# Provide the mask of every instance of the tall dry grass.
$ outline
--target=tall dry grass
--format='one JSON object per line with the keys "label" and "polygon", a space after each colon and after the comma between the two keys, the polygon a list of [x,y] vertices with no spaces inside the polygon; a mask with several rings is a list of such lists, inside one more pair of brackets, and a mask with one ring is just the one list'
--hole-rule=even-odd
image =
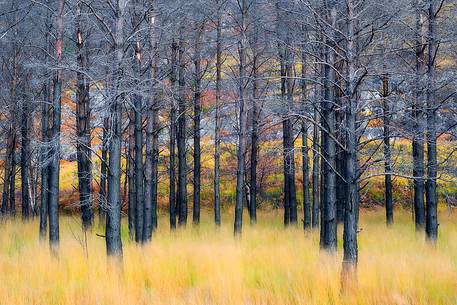
{"label": "tall dry grass", "polygon": [[363,211],[361,218],[359,277],[357,290],[350,294],[342,294],[340,288],[341,249],[335,258],[319,251],[318,232],[305,234],[300,228],[283,229],[281,222],[281,213],[260,212],[258,226],[245,225],[242,239],[234,239],[232,233],[232,215],[225,215],[224,224],[219,230],[214,227],[209,213],[205,214],[201,227],[169,232],[166,217],[161,217],[159,230],[149,246],[139,247],[124,238],[124,262],[122,270],[106,261],[104,239],[95,235],[103,230],[94,229],[88,236],[87,256],[78,219],[67,217],[61,219],[61,241],[59,258],[51,256],[47,243],[41,244],[38,240],[38,222],[24,224],[20,221],[8,221],[0,225],[0,304],[16,305],[61,304],[158,304],[170,305],[177,304],[276,304],[280,305],[295,304],[415,304],[457,304],[457,216],[441,214],[440,238],[436,249],[427,244],[422,236],[415,233],[411,217],[405,212],[397,212],[395,226],[386,230],[382,212]]}

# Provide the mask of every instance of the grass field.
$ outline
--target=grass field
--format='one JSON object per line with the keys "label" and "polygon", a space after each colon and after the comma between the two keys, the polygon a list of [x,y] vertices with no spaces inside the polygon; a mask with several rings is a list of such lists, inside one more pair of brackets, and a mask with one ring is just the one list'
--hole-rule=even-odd
{"label": "grass field", "polygon": [[340,293],[341,244],[338,256],[333,257],[319,251],[318,232],[305,234],[300,228],[284,229],[281,222],[282,214],[278,212],[260,212],[259,223],[256,227],[245,226],[242,239],[234,239],[232,233],[232,215],[224,214],[224,226],[215,230],[209,213],[205,213],[202,224],[198,229],[189,224],[188,229],[170,233],[165,215],[160,220],[159,229],[150,245],[140,248],[127,239],[127,232],[123,232],[124,242],[124,263],[122,269],[113,267],[106,259],[104,239],[96,235],[104,232],[99,228],[89,232],[87,254],[83,247],[83,238],[78,219],[66,216],[61,219],[61,244],[59,258],[51,256],[47,243],[40,244],[38,237],[38,222],[23,224],[20,220],[1,223],[0,237],[0,304],[17,305],[60,304],[229,304],[358,304],[362,305],[379,304],[457,304],[457,215],[442,213],[439,240],[436,249],[427,244],[422,236],[415,233],[410,213],[397,210],[394,227],[386,230],[382,211],[363,211],[361,215],[359,278],[357,291],[347,294]]}

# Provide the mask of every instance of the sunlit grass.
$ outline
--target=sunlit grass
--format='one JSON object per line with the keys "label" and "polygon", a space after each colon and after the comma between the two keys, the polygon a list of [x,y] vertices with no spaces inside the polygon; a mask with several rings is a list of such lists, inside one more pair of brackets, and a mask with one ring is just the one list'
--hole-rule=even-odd
{"label": "sunlit grass", "polygon": [[0,237],[0,304],[212,304],[435,304],[457,304],[457,215],[441,214],[440,238],[436,249],[427,244],[422,236],[415,233],[411,216],[406,212],[397,212],[395,226],[386,230],[382,212],[363,211],[361,218],[359,277],[358,288],[354,294],[340,294],[341,247],[336,258],[319,252],[318,233],[306,234],[299,228],[284,229],[281,222],[282,216],[280,211],[259,213],[259,224],[255,227],[245,226],[241,239],[235,239],[232,234],[232,215],[224,214],[224,225],[217,230],[212,223],[211,213],[205,213],[202,225],[196,228],[189,224],[186,230],[169,231],[166,217],[161,217],[159,229],[150,245],[141,248],[124,238],[124,263],[121,271],[106,261],[104,238],[96,236],[104,231],[96,228],[88,234],[88,256],[86,257],[78,218],[65,217],[61,218],[61,240],[59,258],[51,256],[47,243],[40,244],[38,237],[38,222],[23,224],[20,220],[1,223]]}

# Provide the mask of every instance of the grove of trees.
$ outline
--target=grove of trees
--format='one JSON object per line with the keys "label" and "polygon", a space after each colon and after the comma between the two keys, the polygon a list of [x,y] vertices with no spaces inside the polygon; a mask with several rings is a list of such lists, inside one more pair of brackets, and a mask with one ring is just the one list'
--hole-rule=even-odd
{"label": "grove of trees", "polygon": [[[186,227],[189,212],[194,226],[199,226],[202,205],[211,209],[216,227],[221,225],[221,211],[234,209],[234,235],[242,235],[244,207],[248,213],[251,225],[256,225],[258,207],[270,204],[284,209],[284,226],[302,226],[305,231],[319,230],[321,250],[336,253],[338,246],[338,224],[343,226],[344,278],[354,277],[358,260],[359,206],[374,200],[366,194],[378,177],[383,177],[382,203],[385,207],[387,227],[395,222],[394,205],[411,205],[417,232],[423,232],[431,243],[437,242],[439,229],[438,204],[455,205],[457,193],[446,190],[446,185],[456,183],[457,117],[456,87],[457,2],[453,0],[141,0],[13,0],[0,2],[0,127],[1,217],[15,216],[18,197],[23,221],[39,216],[41,240],[48,234],[51,250],[59,252],[59,212],[67,194],[62,188],[62,163],[75,160],[77,164],[77,204],[70,207],[81,212],[82,230],[93,230],[95,213],[105,230],[107,255],[122,258],[121,220],[127,214],[130,238],[140,244],[151,242],[158,223],[159,208],[169,213],[169,227]],[[411,184],[409,202],[400,202],[396,182],[402,179]],[[280,194],[274,197],[271,190],[272,180],[282,182]]]}

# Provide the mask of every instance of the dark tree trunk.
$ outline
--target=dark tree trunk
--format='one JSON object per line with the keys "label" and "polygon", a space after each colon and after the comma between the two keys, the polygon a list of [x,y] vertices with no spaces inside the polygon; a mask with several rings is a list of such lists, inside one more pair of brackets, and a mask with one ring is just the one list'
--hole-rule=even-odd
{"label": "dark tree trunk", "polygon": [[[174,204],[176,204],[176,180],[175,176],[176,160],[175,162],[176,156],[176,110],[175,101],[173,100],[172,102],[169,121],[170,121],[169,134],[169,153],[170,157],[169,166],[169,203],[170,225],[171,229],[176,229],[176,213],[178,206]],[[172,44],[171,69],[171,74],[170,79],[173,92],[175,92],[176,88],[177,76],[177,59],[178,45],[174,40]]]}
{"label": "dark tree trunk", "polygon": [[[60,142],[61,120],[61,105],[62,83],[62,72],[60,69],[55,72],[53,100],[52,104],[53,112],[51,134],[52,147],[51,152],[52,159],[49,168],[49,191],[48,198],[49,220],[49,235],[51,248],[56,252],[59,242],[59,212],[58,208],[59,202],[59,184],[60,162]],[[56,24],[57,34],[55,44],[57,62],[57,66],[61,65],[62,57],[64,25],[63,21],[65,0],[59,0],[57,3],[57,15]]]}
{"label": "dark tree trunk", "polygon": [[246,0],[241,0],[241,7],[240,39],[239,50],[239,117],[237,155],[237,170],[236,189],[235,210],[234,235],[240,235],[242,231],[244,190],[245,178],[245,160],[247,141],[246,133],[247,123],[246,90],[247,85],[246,72],[246,65],[247,33],[247,15],[248,9]]}
{"label": "dark tree trunk", "polygon": [[[314,101],[313,120],[314,121],[313,128],[313,144],[312,148],[313,152],[312,157],[313,157],[312,172],[312,215],[311,224],[313,229],[317,229],[319,225],[319,152],[319,128],[318,124],[319,120],[319,108],[316,101]],[[316,91],[315,95],[317,95],[317,90]]]}
{"label": "dark tree trunk", "polygon": [[354,36],[354,2],[351,0],[347,2],[348,4],[348,18],[347,29],[348,33],[347,48],[347,69],[348,73],[347,78],[347,89],[348,103],[346,109],[347,151],[346,170],[347,192],[346,191],[347,198],[345,208],[343,242],[344,251],[342,277],[343,279],[343,285],[350,285],[356,278],[356,273],[358,258],[358,243],[357,239],[359,211],[359,197],[358,193],[359,189],[358,170],[358,157],[357,153],[359,137],[357,131],[357,106],[356,51]]}
{"label": "dark tree trunk", "polygon": [[[336,137],[341,145],[337,145],[336,150],[336,160],[335,158],[336,166],[336,198],[337,220],[339,224],[344,222],[344,210],[346,198],[346,192],[347,188],[345,180],[346,156],[344,145],[345,145],[345,129],[337,126],[343,126],[345,113],[344,112],[344,92],[339,88],[344,88],[344,84],[341,80],[341,77],[337,76],[337,84],[335,85],[337,110],[336,113]],[[342,71],[341,67],[339,64],[338,71]]]}
{"label": "dark tree trunk", "polygon": [[[337,247],[337,226],[336,203],[336,177],[335,173],[336,165],[335,161],[336,157],[336,145],[333,136],[335,136],[335,111],[334,107],[335,97],[335,87],[336,77],[334,68],[335,64],[335,55],[331,45],[332,41],[326,41],[325,58],[326,63],[324,67],[324,95],[322,105],[322,125],[324,128],[322,142],[322,188],[321,193],[325,194],[321,202],[322,208],[321,212],[323,213],[321,226],[322,234],[321,247],[332,252],[336,251]],[[331,14],[331,20],[332,28],[336,27],[336,12],[333,7]]]}
{"label": "dark tree trunk", "polygon": [[9,211],[10,215],[14,217],[16,214],[16,198],[15,194],[16,190],[16,147],[17,143],[15,127],[14,130],[12,145],[11,166],[11,170],[9,186],[10,187],[9,192]]}
{"label": "dark tree trunk", "polygon": [[[136,202],[135,205],[136,212],[135,223],[135,242],[140,243],[146,241],[143,237],[145,215],[144,196],[144,186],[143,157],[143,134],[142,130],[143,124],[143,105],[142,96],[137,93],[133,94],[134,112],[134,180],[136,196],[135,197]],[[134,55],[132,65],[135,79],[134,82],[138,92],[141,88],[139,87],[142,80],[141,77],[142,61],[141,34],[137,31],[134,36]],[[135,29],[140,27],[143,12],[142,11],[143,8],[138,1],[133,1],[134,6],[132,14],[132,23]],[[150,213],[150,209],[146,212]],[[147,220],[149,221],[149,214]]]}
{"label": "dark tree trunk", "polygon": [[7,153],[5,157],[4,164],[4,178],[2,198],[2,202],[1,211],[3,216],[10,212],[11,212],[10,205],[11,196],[10,191],[12,188],[14,193],[14,187],[11,187],[13,174],[15,170],[14,162],[15,154],[15,145],[16,139],[14,121],[11,124],[8,134],[7,149]]}
{"label": "dark tree trunk", "polygon": [[[305,231],[311,229],[311,222],[310,197],[309,188],[310,184],[309,179],[309,159],[308,136],[308,125],[304,117],[306,114],[307,92],[306,71],[306,56],[305,52],[302,52],[301,57],[302,65],[301,72],[302,82],[301,80],[302,102],[302,124],[301,128],[302,142],[302,173],[303,203],[303,223]],[[303,28],[304,35],[306,38],[306,32]]]}
{"label": "dark tree trunk", "polygon": [[[258,108],[259,90],[259,59],[260,55],[259,52],[258,33],[259,29],[256,21],[254,21],[253,55],[252,90],[252,99],[251,122],[251,143],[250,166],[250,177],[249,208],[250,224],[255,224],[257,220],[257,174],[258,152],[258,128],[259,112]],[[254,14],[257,14],[257,10],[258,8],[256,0],[254,0],[253,9]]]}
{"label": "dark tree trunk", "polygon": [[187,207],[187,171],[186,148],[186,111],[185,88],[185,75],[184,44],[183,34],[184,29],[181,27],[180,34],[178,56],[179,68],[178,73],[179,77],[178,82],[178,97],[179,99],[178,104],[179,108],[178,119],[177,145],[178,151],[178,185],[177,204],[179,208],[178,211],[178,224],[184,227],[187,223],[187,216],[188,212]]}
{"label": "dark tree trunk", "polygon": [[157,222],[156,208],[157,204],[157,160],[156,151],[158,130],[157,121],[158,112],[157,103],[157,94],[158,64],[158,44],[156,35],[154,31],[155,14],[151,14],[150,19],[149,41],[152,52],[152,58],[150,70],[152,82],[151,85],[151,97],[148,102],[146,116],[147,116],[146,139],[146,152],[145,169],[144,212],[143,235],[143,242],[149,242],[152,237],[152,231],[155,229]]}
{"label": "dark tree trunk", "polygon": [[428,0],[429,9],[428,14],[428,34],[429,42],[428,55],[427,90],[426,104],[427,108],[427,170],[426,193],[426,233],[427,239],[433,243],[436,243],[438,236],[438,214],[437,209],[438,205],[437,182],[437,170],[438,166],[437,155],[437,127],[436,118],[437,106],[435,100],[435,77],[436,69],[435,60],[438,49],[438,44],[436,36],[436,9],[434,0]]}
{"label": "dark tree trunk", "polygon": [[120,185],[121,171],[121,144],[122,114],[122,107],[121,103],[124,96],[118,94],[118,89],[121,85],[123,75],[122,60],[124,56],[124,29],[126,0],[118,0],[116,8],[116,15],[114,29],[114,75],[113,98],[110,109],[112,133],[109,149],[108,191],[106,230],[106,242],[107,252],[109,256],[122,257],[121,222],[121,210],[122,206]]}
{"label": "dark tree trunk", "polygon": [[80,200],[80,205],[82,213],[82,221],[83,229],[86,230],[91,227],[93,218],[91,194],[92,189],[91,185],[92,177],[91,142],[91,133],[90,118],[91,114],[90,107],[90,86],[84,71],[88,70],[88,53],[82,27],[81,14],[81,5],[78,5],[78,14],[76,24],[76,42],[78,51],[77,56],[78,69],[82,72],[77,72],[77,90],[76,94],[77,98],[76,110],[77,134],[78,178],[78,184]]}
{"label": "dark tree trunk", "polygon": [[195,54],[194,62],[195,70],[194,116],[194,151],[193,156],[194,162],[193,185],[193,224],[199,224],[200,220],[201,174],[201,134],[200,136],[201,128],[201,81],[202,77],[201,64],[201,56],[200,51],[201,45],[201,39],[203,28],[203,24],[196,29]]}
{"label": "dark tree trunk", "polygon": [[[40,220],[39,231],[40,241],[44,241],[46,237],[47,230],[48,208],[48,167],[47,163],[48,153],[48,148],[44,147],[41,151],[41,159],[42,163],[41,174],[41,182],[40,205]],[[49,111],[49,107],[48,103],[50,100],[51,82],[47,82],[44,87],[43,93],[44,101],[46,101],[42,104],[41,117],[41,138],[43,143],[48,143],[48,139]]]}
{"label": "dark tree trunk", "polygon": [[30,206],[29,183],[29,156],[30,158],[29,145],[30,141],[28,132],[29,128],[29,112],[28,101],[24,100],[22,104],[22,109],[21,132],[21,188],[22,220],[28,220],[30,215]]}
{"label": "dark tree trunk", "polygon": [[412,111],[413,117],[413,136],[412,143],[413,165],[414,201],[414,211],[416,231],[422,231],[425,227],[425,208],[424,197],[425,193],[424,176],[425,172],[424,167],[424,118],[423,107],[424,109],[423,78],[426,70],[425,61],[425,50],[424,45],[425,29],[421,9],[419,9],[419,3],[417,0],[416,5],[417,9],[416,14],[416,75],[415,82],[413,107]]}
{"label": "dark tree trunk", "polygon": [[389,89],[389,77],[387,74],[383,76],[383,88],[382,92],[383,96],[383,120],[384,154],[384,166],[386,175],[385,176],[385,199],[386,217],[386,221],[387,225],[391,225],[393,222],[393,205],[392,182],[392,175],[390,174],[392,170],[391,159],[391,148],[390,141],[391,137],[390,132],[390,113],[391,111],[388,99],[390,94]]}
{"label": "dark tree trunk", "polygon": [[100,178],[99,203],[99,208],[98,213],[99,219],[99,223],[100,227],[105,221],[106,213],[107,204],[106,206],[107,193],[107,189],[108,159],[108,131],[110,127],[109,124],[109,119],[108,117],[104,119],[102,141],[101,159]]}
{"label": "dark tree trunk", "polygon": [[217,0],[218,12],[217,10],[216,41],[216,93],[215,116],[215,138],[214,157],[215,161],[214,168],[214,218],[216,226],[220,226],[221,222],[221,212],[220,189],[220,145],[221,141],[220,136],[220,127],[221,123],[220,116],[221,92],[222,47],[222,36],[221,13],[220,2]]}
{"label": "dark tree trunk", "polygon": [[135,170],[135,127],[134,120],[130,119],[128,129],[128,142],[127,161],[126,176],[128,188],[128,204],[127,208],[128,222],[128,226],[129,236],[130,240],[135,240],[136,232],[136,216],[137,211],[136,206],[137,201],[136,198]]}

